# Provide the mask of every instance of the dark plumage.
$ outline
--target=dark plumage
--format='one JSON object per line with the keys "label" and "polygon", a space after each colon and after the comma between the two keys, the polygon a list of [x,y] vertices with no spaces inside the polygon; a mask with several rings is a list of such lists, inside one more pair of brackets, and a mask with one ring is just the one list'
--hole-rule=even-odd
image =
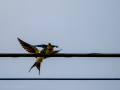
{"label": "dark plumage", "polygon": [[53,45],[52,45],[50,43],[47,45],[43,44],[39,45],[32,45],[35,47],[41,47],[45,49],[46,50],[48,45],[50,45],[53,47],[59,48],[57,47],[59,46]]}

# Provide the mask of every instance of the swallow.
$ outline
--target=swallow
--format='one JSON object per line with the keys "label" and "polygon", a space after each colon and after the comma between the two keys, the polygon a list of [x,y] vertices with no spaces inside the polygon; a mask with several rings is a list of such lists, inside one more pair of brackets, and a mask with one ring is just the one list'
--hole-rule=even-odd
{"label": "swallow", "polygon": [[[32,45],[25,42],[18,38],[18,40],[23,48],[28,52],[31,53],[45,53],[49,51],[50,51],[51,48],[51,44],[47,46],[47,50],[44,49],[40,51],[35,47]],[[39,71],[39,76],[40,74],[40,70],[41,62],[45,59],[50,57],[36,57],[37,60],[36,61],[30,69],[29,71],[29,73],[31,69],[36,66]],[[53,51],[53,46],[52,48],[52,52],[49,53],[57,53],[61,50]]]}
{"label": "swallow", "polygon": [[56,46],[53,46],[49,43],[46,50],[46,53],[52,53],[53,52],[53,48]]}
{"label": "swallow", "polygon": [[53,48],[56,47],[58,48],[59,47],[55,45],[51,45],[51,43],[48,43],[48,45],[43,44],[41,45],[34,45],[34,47],[41,47],[45,49],[46,51],[46,53],[52,53],[53,52]]}
{"label": "swallow", "polygon": [[[41,47],[45,49],[46,50],[48,49],[46,48],[50,45],[48,44],[49,45],[42,44],[40,45],[32,45],[35,47]],[[58,48],[58,46],[54,45],[52,45],[50,46]]]}

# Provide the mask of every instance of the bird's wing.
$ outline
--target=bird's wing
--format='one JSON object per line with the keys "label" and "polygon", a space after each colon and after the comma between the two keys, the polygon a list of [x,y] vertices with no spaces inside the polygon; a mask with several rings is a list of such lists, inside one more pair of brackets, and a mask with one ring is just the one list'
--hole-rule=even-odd
{"label": "bird's wing", "polygon": [[41,47],[45,49],[46,50],[48,45],[42,44],[40,45],[32,45],[35,47]]}
{"label": "bird's wing", "polygon": [[51,52],[53,53],[57,53],[62,50],[58,50],[56,51]]}
{"label": "bird's wing", "polygon": [[18,40],[22,46],[27,52],[32,53],[40,53],[40,51],[35,47],[34,46],[27,43],[18,38]]}
{"label": "bird's wing", "polygon": [[[57,53],[62,50],[57,50],[52,52],[53,53]],[[51,57],[44,57],[44,59],[49,58]]]}
{"label": "bird's wing", "polygon": [[[47,46],[49,45],[42,44],[40,45],[32,45],[35,47],[41,47],[45,49],[47,49]],[[57,47],[59,46],[54,45],[50,45],[53,47],[59,48]]]}
{"label": "bird's wing", "polygon": [[57,47],[59,46],[54,45],[50,45],[53,47],[59,48]]}

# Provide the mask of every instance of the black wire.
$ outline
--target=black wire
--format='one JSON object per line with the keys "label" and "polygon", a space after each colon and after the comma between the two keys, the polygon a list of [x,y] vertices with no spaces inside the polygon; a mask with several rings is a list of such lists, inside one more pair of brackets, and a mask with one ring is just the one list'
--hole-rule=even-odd
{"label": "black wire", "polygon": [[0,57],[39,57],[37,56],[42,57],[120,57],[120,53],[65,53],[51,54],[37,53],[0,53]]}
{"label": "black wire", "polygon": [[0,80],[120,80],[120,78],[0,78]]}

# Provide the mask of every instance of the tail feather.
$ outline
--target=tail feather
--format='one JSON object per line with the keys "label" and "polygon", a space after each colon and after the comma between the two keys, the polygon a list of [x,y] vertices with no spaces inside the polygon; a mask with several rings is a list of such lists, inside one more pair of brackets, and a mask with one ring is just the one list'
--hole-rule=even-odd
{"label": "tail feather", "polygon": [[36,66],[39,71],[39,76],[40,74],[40,69],[41,63],[37,65]]}
{"label": "tail feather", "polygon": [[39,76],[40,74],[40,69],[41,63],[37,63],[35,62],[31,68],[30,67],[29,73],[31,69],[36,66],[39,71]]}
{"label": "tail feather", "polygon": [[29,73],[31,69],[36,66],[36,61],[30,69],[29,71]]}

